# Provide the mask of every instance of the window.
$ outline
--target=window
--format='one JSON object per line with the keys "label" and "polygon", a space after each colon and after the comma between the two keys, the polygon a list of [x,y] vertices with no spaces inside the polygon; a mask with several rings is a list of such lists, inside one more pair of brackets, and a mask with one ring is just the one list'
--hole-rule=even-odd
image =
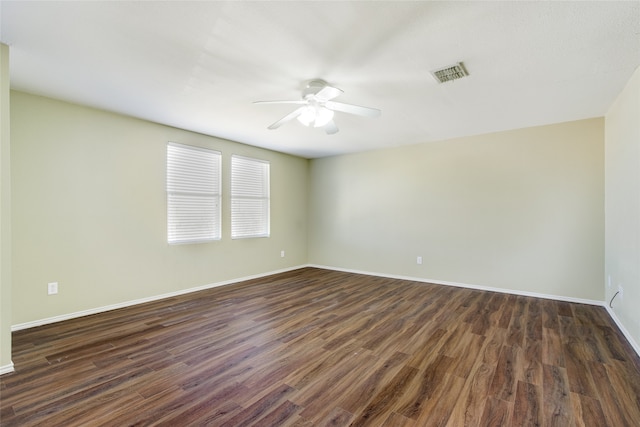
{"label": "window", "polygon": [[172,244],[201,242],[221,239],[220,191],[221,159],[220,153],[209,149],[195,147],[174,143],[167,143],[167,195],[168,217],[168,242]]}
{"label": "window", "polygon": [[231,159],[231,235],[233,239],[257,237],[268,237],[270,233],[269,224],[270,197],[269,193],[270,163],[265,161],[233,155]]}

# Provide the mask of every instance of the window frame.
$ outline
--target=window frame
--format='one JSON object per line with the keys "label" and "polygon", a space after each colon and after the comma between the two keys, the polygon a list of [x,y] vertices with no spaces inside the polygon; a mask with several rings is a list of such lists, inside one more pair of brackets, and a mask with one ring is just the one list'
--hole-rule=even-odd
{"label": "window frame", "polygon": [[[167,241],[169,245],[192,244],[222,240],[222,216],[221,212],[222,196],[222,154],[218,151],[208,148],[183,144],[174,142],[168,142],[166,160]],[[197,215],[203,215],[207,218],[203,221],[198,221]],[[184,215],[182,221],[179,220],[179,211]],[[204,153],[202,157],[198,158],[198,153]],[[207,163],[213,169],[207,170]],[[187,230],[191,226],[191,231]]]}
{"label": "window frame", "polygon": [[[231,171],[230,175],[231,179],[230,187],[231,197],[231,236],[232,240],[258,238],[266,238],[270,237],[270,168],[270,161],[234,154],[231,157]],[[257,228],[259,232],[251,233],[247,230],[246,221],[246,217],[250,217],[255,213],[244,211],[239,215],[244,215],[243,224],[238,224],[238,202],[246,202],[251,201],[263,201],[261,208],[262,212],[260,217],[255,219],[258,224]],[[262,195],[256,192],[252,194],[252,189],[246,187],[240,188],[236,185],[239,183],[236,173],[240,172],[236,169],[238,166],[237,161],[244,163],[244,168],[253,163],[257,170],[249,172],[257,176],[262,175],[262,180],[256,185],[252,185],[253,190],[262,190]],[[245,175],[240,179],[245,179],[250,178]],[[250,206],[249,209],[256,209],[256,206]]]}

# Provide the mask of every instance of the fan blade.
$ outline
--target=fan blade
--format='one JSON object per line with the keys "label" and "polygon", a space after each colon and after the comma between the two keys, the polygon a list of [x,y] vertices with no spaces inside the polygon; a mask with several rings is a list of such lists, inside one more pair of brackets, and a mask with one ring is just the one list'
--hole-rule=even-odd
{"label": "fan blade", "polygon": [[337,133],[339,130],[337,126],[333,120],[332,120],[328,122],[324,127],[325,132],[330,135],[333,134]]}
{"label": "fan blade", "polygon": [[272,129],[271,130],[279,128],[281,125],[299,116],[303,111],[305,107],[300,107],[287,115],[278,121],[269,126],[268,125],[268,129]]}
{"label": "fan blade", "polygon": [[328,101],[323,105],[327,108],[333,110],[366,117],[377,117],[381,115],[381,111],[378,109],[343,103],[331,101]]}
{"label": "fan blade", "polygon": [[338,96],[344,92],[341,89],[329,86],[325,86],[313,96],[320,102],[325,102],[330,100]]}
{"label": "fan blade", "polygon": [[258,101],[252,102],[255,104],[307,104],[308,102],[304,100],[277,100],[275,101]]}

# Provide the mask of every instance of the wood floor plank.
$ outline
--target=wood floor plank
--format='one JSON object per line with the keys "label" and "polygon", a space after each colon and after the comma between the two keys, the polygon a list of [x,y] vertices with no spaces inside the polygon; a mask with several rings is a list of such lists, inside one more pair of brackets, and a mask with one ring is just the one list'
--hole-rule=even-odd
{"label": "wood floor plank", "polygon": [[220,427],[237,427],[253,425],[263,419],[271,415],[273,408],[277,407],[286,402],[289,396],[295,392],[293,388],[284,384],[277,387],[258,400],[250,405],[233,417],[220,425]]}
{"label": "wood floor plank", "polygon": [[408,418],[414,419],[418,419],[421,414],[425,412],[425,405],[429,402],[437,399],[437,392],[444,382],[445,376],[451,369],[455,360],[445,355],[439,354],[433,358],[431,363],[423,369],[420,369],[419,372],[413,380],[407,384],[405,391],[398,401],[394,411]]}
{"label": "wood floor plank", "polygon": [[481,363],[474,370],[466,383],[448,420],[447,426],[453,427],[462,426],[475,426],[479,424],[482,418],[485,404],[491,383],[495,370],[494,366]]}
{"label": "wood floor plank", "polygon": [[513,417],[511,425],[518,426],[541,426],[543,421],[542,412],[542,395],[541,388],[542,387],[518,380],[514,405]]}
{"label": "wood floor plank", "polygon": [[574,421],[571,403],[569,387],[565,368],[546,364],[543,367],[544,376],[543,383],[543,411],[544,425],[551,427],[561,427],[573,425]]}
{"label": "wood floor plank", "polygon": [[[123,405],[107,416],[95,421],[95,426],[105,427],[121,425],[152,425],[154,421],[170,414],[183,405],[176,404],[185,400],[185,392],[179,388],[173,387],[150,398],[145,399],[137,405]],[[93,416],[90,412],[86,415]]]}
{"label": "wood floor plank", "polygon": [[492,329],[490,333],[488,334],[485,346],[480,358],[480,362],[487,364],[491,366],[495,366],[499,359],[502,348],[502,345],[505,341],[506,334],[506,330],[499,327],[497,327]]}
{"label": "wood floor plank", "polygon": [[482,352],[484,345],[485,337],[477,335],[471,332],[468,332],[462,336],[459,342],[464,347],[460,347],[456,355],[454,364],[451,371],[454,374],[464,379],[468,378],[474,365],[476,365],[478,357]]}
{"label": "wood floor plank", "polygon": [[576,393],[571,393],[571,397],[574,417],[577,426],[581,427],[600,426],[606,426],[617,427],[617,425],[608,422],[602,410],[599,400],[583,395]]}
{"label": "wood floor plank", "polygon": [[405,385],[410,382],[415,377],[418,372],[415,368],[408,366],[404,366],[373,398],[369,403],[357,416],[351,424],[352,427],[365,426],[376,426],[380,425],[388,418],[392,411],[392,407],[403,392]]}
{"label": "wood floor plank", "polygon": [[513,402],[515,398],[517,384],[518,372],[522,370],[522,352],[520,348],[507,345],[503,345],[500,356],[497,363],[492,383],[489,391],[489,395],[509,402]]}
{"label": "wood floor plank", "polygon": [[511,346],[522,347],[524,340],[526,324],[526,315],[525,313],[527,301],[526,297],[521,296],[517,296],[515,300],[511,321],[508,329],[507,344]]}
{"label": "wood floor plank", "polygon": [[464,386],[465,380],[458,376],[449,374],[445,374],[442,378],[442,380],[437,386],[435,393],[435,398],[432,398],[425,402],[421,412],[416,419],[416,425],[427,427],[434,426],[445,426],[452,413],[459,396]]}
{"label": "wood floor plank", "polygon": [[561,336],[558,329],[550,328],[543,328],[542,351],[542,357],[541,362],[544,364],[561,367],[565,367],[564,355]]}
{"label": "wood floor plank", "polygon": [[12,333],[14,372],[0,377],[0,426],[159,426],[192,425],[305,427],[362,425],[379,426],[503,426],[512,425],[583,426],[640,426],[640,359],[603,307],[548,300],[312,268],[302,269]]}
{"label": "wood floor plank", "polygon": [[382,360],[368,367],[368,372],[363,372],[359,381],[354,381],[342,388],[339,403],[340,407],[351,413],[355,413],[359,410],[366,406],[376,393],[380,391],[382,386],[388,382],[390,378],[396,375],[398,371],[405,363],[408,356],[403,353],[396,353],[390,358]]}
{"label": "wood floor plank", "polygon": [[513,411],[513,404],[493,397],[487,397],[482,418],[479,425],[484,427],[505,426],[510,425],[511,415]]}
{"label": "wood floor plank", "polygon": [[354,415],[350,413],[339,407],[335,407],[325,418],[316,423],[309,422],[310,426],[326,427],[337,426],[345,426],[349,425]]}
{"label": "wood floor plank", "polygon": [[409,366],[413,366],[417,369],[421,369],[430,363],[432,358],[437,354],[443,353],[442,348],[445,342],[451,334],[447,330],[438,328],[438,329],[433,330],[433,325],[418,337],[421,344],[413,352],[409,351],[412,356],[407,363]]}
{"label": "wood floor plank", "polygon": [[626,384],[626,379],[620,376],[621,372],[605,364],[597,362],[590,362],[588,366],[594,380],[598,385],[597,390],[602,409],[605,416],[613,425],[633,425],[640,421],[640,407],[637,407],[638,397],[630,387]]}
{"label": "wood floor plank", "polygon": [[615,331],[610,326],[602,326],[598,328],[594,328],[594,332],[599,339],[600,343],[611,359],[615,359],[621,361],[627,360],[628,350],[625,350],[622,346],[620,340],[616,335]]}
{"label": "wood floor plank", "polygon": [[310,363],[285,378],[284,382],[299,390],[304,390],[308,388],[310,384],[321,382],[326,379],[330,372],[343,361],[352,359],[354,355],[359,355],[359,358],[370,356],[370,352],[366,351],[361,347],[361,343],[356,340],[351,340],[340,347],[331,351],[319,351],[318,356]]}
{"label": "wood floor plank", "polygon": [[[389,416],[384,422],[384,427],[412,427],[416,426],[415,421],[394,412],[389,415]],[[345,425],[347,424],[342,424]]]}
{"label": "wood floor plank", "polygon": [[[323,386],[317,387],[311,387],[306,391],[301,391],[298,395],[293,398],[295,402],[300,404],[304,408],[301,412],[300,415],[314,422],[317,422],[326,417],[329,412],[337,407],[349,411],[349,397],[352,393],[353,388],[360,388],[363,381],[368,378],[367,369],[371,369],[375,364],[377,358],[370,354],[365,353],[363,357],[354,357],[346,370],[337,372],[336,376],[328,376],[329,380],[323,382]],[[368,389],[362,396],[369,399],[374,392],[374,389]],[[323,391],[330,387],[334,393],[327,393]],[[397,363],[396,366],[401,366],[401,363]],[[358,405],[357,410],[363,407]],[[402,358],[406,358],[405,354]]]}
{"label": "wood floor plank", "polygon": [[548,329],[555,330],[559,330],[558,314],[558,310],[556,301],[547,299],[542,301],[542,316],[543,328]]}
{"label": "wood floor plank", "polygon": [[592,397],[598,398],[595,385],[589,369],[583,343],[573,338],[568,343],[564,345],[564,352],[567,372],[568,374],[570,389],[573,392]]}
{"label": "wood floor plank", "polygon": [[[294,404],[288,400],[287,400],[270,412],[264,417],[260,419],[259,423],[266,426],[282,426],[286,420],[290,419],[293,415],[299,413],[300,407]],[[182,419],[179,419],[180,423],[184,423]]]}
{"label": "wood floor plank", "polygon": [[534,341],[540,341],[542,338],[542,329],[543,327],[541,311],[541,303],[538,299],[532,298],[527,299],[526,323],[525,334],[527,340]]}
{"label": "wood floor plank", "polygon": [[516,299],[516,295],[504,295],[504,301],[500,309],[500,315],[498,325],[498,327],[504,329],[508,329],[512,317]]}
{"label": "wood floor plank", "polygon": [[525,338],[525,344],[522,353],[522,370],[519,374],[518,379],[536,385],[542,385],[543,378],[542,355],[542,342],[543,341],[529,338]]}

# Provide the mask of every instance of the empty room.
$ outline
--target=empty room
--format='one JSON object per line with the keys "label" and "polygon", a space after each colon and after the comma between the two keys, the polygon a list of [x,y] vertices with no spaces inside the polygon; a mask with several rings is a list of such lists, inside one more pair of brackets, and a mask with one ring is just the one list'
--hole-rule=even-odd
{"label": "empty room", "polygon": [[640,1],[495,1],[0,1],[0,426],[160,426],[639,426],[640,414]]}

